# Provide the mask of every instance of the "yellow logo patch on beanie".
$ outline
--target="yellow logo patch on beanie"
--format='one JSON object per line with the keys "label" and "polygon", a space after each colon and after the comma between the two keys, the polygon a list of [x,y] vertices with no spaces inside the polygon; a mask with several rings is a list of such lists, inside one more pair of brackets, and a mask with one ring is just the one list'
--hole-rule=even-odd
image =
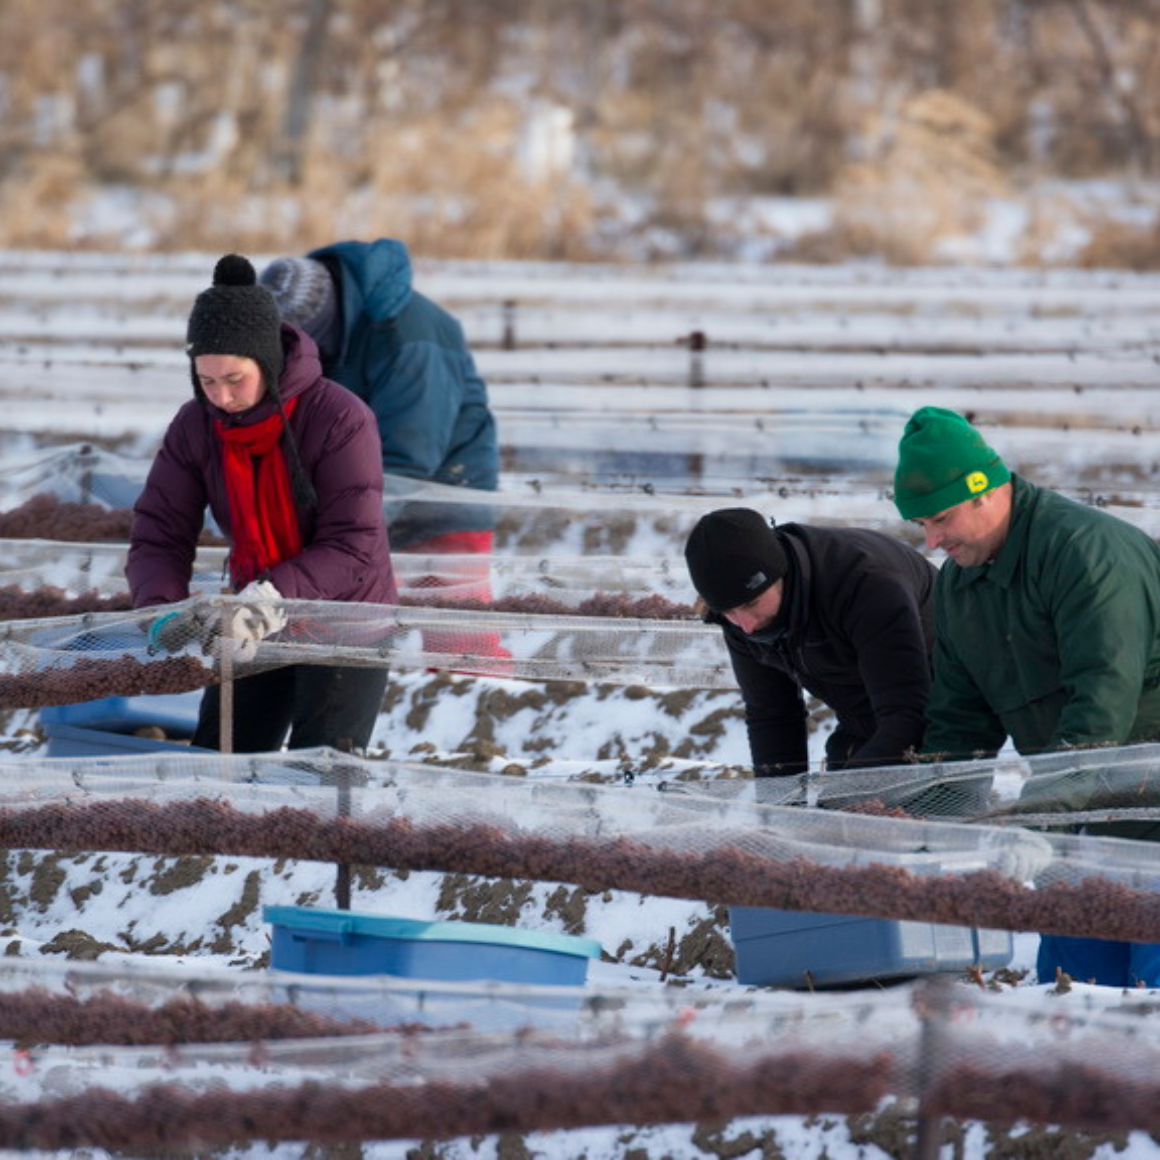
{"label": "yellow logo patch on beanie", "polygon": [[985,472],[980,471],[970,472],[965,481],[968,491],[973,495],[983,492],[989,487],[989,479]]}

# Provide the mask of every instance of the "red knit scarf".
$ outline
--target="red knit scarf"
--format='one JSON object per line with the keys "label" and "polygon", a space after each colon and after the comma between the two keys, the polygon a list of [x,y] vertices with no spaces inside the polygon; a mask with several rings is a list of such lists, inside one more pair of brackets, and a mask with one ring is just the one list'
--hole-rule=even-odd
{"label": "red knit scarf", "polygon": [[[298,554],[303,546],[292,495],[289,471],[280,441],[285,426],[282,414],[277,412],[260,422],[244,426],[227,426],[219,420],[214,421],[223,444],[225,481],[230,510],[233,544],[231,554],[231,577],[235,592],[277,564]],[[286,418],[293,414],[298,399],[291,399],[284,406]]]}

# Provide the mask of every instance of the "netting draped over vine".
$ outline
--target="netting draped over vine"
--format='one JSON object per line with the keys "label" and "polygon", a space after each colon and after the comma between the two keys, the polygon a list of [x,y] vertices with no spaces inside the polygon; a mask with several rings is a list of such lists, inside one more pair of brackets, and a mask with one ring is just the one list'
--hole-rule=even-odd
{"label": "netting draped over vine", "polygon": [[[198,553],[188,638],[167,654],[148,644],[153,614],[132,611],[123,577],[130,514],[159,436],[190,389],[181,333],[209,266],[203,255],[76,254],[5,258],[0,493],[0,707],[12,710],[194,689],[273,665],[307,660],[666,688],[735,688],[719,632],[698,622],[679,549],[698,514],[717,506],[749,505],[783,522],[855,524],[913,537],[891,505],[888,480],[906,414],[932,397],[1001,430],[1004,460],[1030,477],[1160,534],[1148,398],[1154,391],[1155,280],[1096,272],[900,271],[728,267],[633,270],[425,265],[421,285],[466,321],[503,440],[502,491],[481,493],[388,476],[384,512],[393,521],[449,504],[486,508],[497,526],[492,558],[396,553],[402,603],[387,609],[282,601],[286,626],[251,647],[222,629],[224,554],[211,526]],[[177,1153],[301,1139],[311,1145],[765,1115],[874,1112],[893,1100],[905,1114],[1160,1132],[1155,994],[1076,986],[1054,995],[926,983],[852,994],[752,992],[734,984],[603,986],[629,953],[581,987],[536,988],[140,965],[142,944],[99,965],[0,956],[0,1147]],[[231,757],[171,745],[140,756],[113,752],[0,761],[0,848],[45,875],[75,850],[302,860],[572,885],[587,890],[1013,930],[1160,942],[1156,845],[1096,836],[1109,822],[1143,831],[1160,825],[1157,746],[808,774],[754,781],[731,769],[677,760],[537,762],[532,777],[504,776],[316,751]],[[75,431],[125,450],[124,457],[87,445],[13,454]],[[520,345],[497,340],[510,308]],[[557,917],[522,910],[523,920],[552,926]]]}
{"label": "netting draped over vine", "polygon": [[[627,560],[637,553],[625,549],[637,527],[648,528],[651,536],[671,543],[675,556],[698,515],[719,506],[750,506],[778,519],[875,527],[906,537],[912,531],[898,519],[890,498],[888,464],[863,473],[835,445],[830,426],[837,421],[829,410],[815,410],[793,417],[766,418],[773,427],[785,427],[785,440],[792,442],[806,429],[827,449],[836,470],[787,471],[755,468],[738,486],[698,488],[682,478],[680,488],[662,474],[654,478],[625,471],[608,480],[591,481],[553,474],[554,452],[544,472],[504,470],[499,492],[481,491],[392,475],[384,476],[385,509],[388,519],[445,505],[486,508],[496,522],[497,554],[544,556],[610,554]],[[152,460],[112,453],[90,444],[71,444],[10,459],[0,470],[0,538],[32,537],[66,541],[127,541],[130,510],[146,478]],[[1153,492],[1119,485],[1106,491],[1076,485],[1064,480],[1060,489],[1080,502],[1100,506],[1156,535],[1160,533]],[[905,415],[883,414],[851,419],[881,454],[895,446]],[[622,427],[626,421],[610,399],[610,421]],[[707,416],[699,415],[691,422],[703,427]]]}
{"label": "netting draped over vine", "polygon": [[[245,606],[235,597],[197,597],[164,609],[188,618],[183,636],[163,651],[150,642],[149,631],[160,611],[99,613],[0,623],[0,708],[64,705],[105,697],[184,692],[221,681],[226,660],[235,676],[295,663],[374,667],[438,667],[538,679],[566,679],[685,688],[726,686],[731,672],[719,631],[697,622],[452,610],[310,601],[278,602],[286,621],[284,629],[258,642],[229,637],[230,616]],[[481,633],[498,634],[509,656],[499,657],[475,649]]]}
{"label": "netting draped over vine", "polygon": [[[404,479],[388,479],[388,508],[430,504],[486,504],[519,519],[500,528],[516,550],[489,557],[395,553],[402,609],[357,609],[313,603],[290,607],[287,629],[249,650],[232,650],[215,635],[216,611],[202,617],[174,657],[142,648],[155,612],[133,614],[123,574],[131,506],[149,464],[77,444],[10,464],[0,475],[0,533],[5,566],[0,576],[0,615],[9,622],[0,652],[0,707],[61,705],[102,696],[192,690],[220,680],[220,659],[227,654],[241,675],[270,665],[326,659],[337,664],[438,668],[534,679],[560,679],[675,687],[732,687],[733,680],[719,633],[700,624],[679,547],[698,514],[725,501],[705,496],[664,496],[643,490],[616,496],[611,512],[607,494],[544,488],[525,478],[513,492],[476,492]],[[194,565],[193,590],[198,597],[219,600],[226,557],[210,531]],[[779,483],[775,494],[728,498],[776,514],[784,504],[806,506],[814,498],[831,498],[824,483]],[[841,484],[843,519],[879,524],[891,506],[882,487],[851,491],[848,479]],[[608,541],[613,526],[630,539],[637,520],[649,525],[648,550],[635,555]],[[671,552],[657,554],[656,542],[671,544]]]}
{"label": "netting draped over vine", "polygon": [[279,972],[238,973],[187,968],[152,969],[0,961],[0,1037],[13,1045],[0,1062],[0,1145],[27,1149],[87,1146],[178,1149],[295,1140],[323,1143],[544,1130],[623,1122],[651,1124],[762,1114],[870,1113],[891,1099],[904,1113],[1013,1122],[1026,1119],[1100,1130],[1160,1128],[1160,1050],[1148,1030],[1154,1007],[1125,994],[1113,1011],[1080,993],[1061,998],[1050,1020],[1039,1005],[931,980],[882,992],[801,996],[774,992],[698,992],[627,986],[584,989],[393,980],[381,977],[327,980]]}
{"label": "netting draped over vine", "polygon": [[[555,782],[363,760],[323,750],[281,755],[234,756],[190,753],[118,759],[27,759],[5,764],[0,779],[0,847],[111,850],[172,854],[213,854],[314,860],[569,883],[594,891],[613,889],[683,899],[1140,941],[1160,941],[1160,877],[1151,843],[989,825],[760,804],[761,782],[683,783],[608,785]],[[1156,748],[1147,746],[1146,767],[1130,761],[1133,776],[1156,769]],[[949,767],[925,774],[934,780],[960,771]]]}
{"label": "netting draped over vine", "polygon": [[[393,564],[402,589],[401,600],[405,606],[443,607],[502,612],[580,612],[597,615],[602,604],[624,615],[636,612],[647,619],[694,619],[692,589],[681,559],[676,556],[629,558],[599,556],[494,556],[483,562],[491,596],[485,606],[480,598],[479,556],[450,554],[395,553]],[[5,620],[105,610],[129,610],[131,603],[124,575],[126,550],[123,545],[0,538],[0,612]],[[203,546],[195,557],[192,590],[201,595],[219,594],[227,557],[223,548]]]}

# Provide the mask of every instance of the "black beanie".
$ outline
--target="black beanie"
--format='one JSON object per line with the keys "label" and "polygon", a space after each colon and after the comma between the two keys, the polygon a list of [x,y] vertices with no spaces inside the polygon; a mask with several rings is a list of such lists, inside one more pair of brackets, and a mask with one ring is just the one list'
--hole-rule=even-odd
{"label": "black beanie", "polygon": [[[201,354],[218,354],[252,358],[263,371],[268,389],[276,397],[284,360],[281,336],[282,323],[276,302],[268,290],[258,284],[254,267],[244,256],[229,253],[220,259],[215,266],[212,286],[198,295],[188,321],[186,350],[192,362]],[[200,392],[196,370],[193,366],[194,389]]]}
{"label": "black beanie", "polygon": [[712,612],[723,613],[750,602],[763,593],[786,574],[788,566],[785,552],[771,524],[756,511],[742,507],[711,512],[701,518],[691,532],[685,547],[685,558],[693,585]]}

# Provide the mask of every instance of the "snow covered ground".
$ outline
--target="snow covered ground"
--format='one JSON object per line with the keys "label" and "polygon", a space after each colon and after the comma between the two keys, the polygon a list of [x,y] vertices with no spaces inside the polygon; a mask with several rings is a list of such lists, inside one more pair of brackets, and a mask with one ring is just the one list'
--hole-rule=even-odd
{"label": "snow covered ground", "polygon": [[[973,414],[1012,467],[1160,534],[1157,380],[1160,355],[1160,278],[1098,271],[934,270],[899,272],[870,267],[683,266],[630,268],[441,263],[418,266],[419,287],[463,317],[498,412],[505,457],[499,554],[563,560],[610,556],[665,568],[672,599],[691,599],[680,558],[682,539],[698,513],[716,505],[750,504],[780,521],[863,524],[909,537],[887,496],[895,447],[908,413],[931,402]],[[5,253],[0,258],[0,442],[9,465],[88,437],[144,463],[189,386],[182,341],[188,305],[208,281],[214,255],[134,256]],[[744,767],[747,749],[732,690],[556,686],[413,670],[397,672],[372,745],[383,755],[498,771],[514,763],[533,779],[634,772],[643,785],[673,775],[694,737],[698,762]],[[331,904],[335,869],[326,864],[222,858],[189,875],[172,858],[11,854],[0,882],[0,943],[13,958],[64,957],[246,969],[264,960],[270,938],[260,905]],[[720,1129],[616,1127],[531,1136],[520,1146],[499,1137],[454,1140],[418,1153],[413,1143],[367,1146],[365,1156],[511,1157],[760,1156],[870,1160],[912,1154],[910,1140],[839,1116],[734,1121]],[[722,916],[704,904],[608,892],[584,899],[582,928],[613,960],[592,965],[588,987],[680,985],[717,991],[736,985],[714,968],[713,937],[724,938]],[[353,908],[404,917],[477,919],[559,931],[568,925],[543,883],[525,894],[427,874],[366,873],[353,881]],[[1160,1145],[1141,1132],[1115,1141],[971,1124],[940,1155],[970,1160],[1009,1155],[1158,1157]],[[1036,936],[1018,934],[1007,990],[1044,1003],[1120,1001],[1081,985],[1067,998],[1030,982]],[[8,723],[9,743],[35,753],[34,716],[14,713]],[[689,349],[695,331],[709,338],[703,353]],[[247,1155],[306,1155],[286,1147]]]}

